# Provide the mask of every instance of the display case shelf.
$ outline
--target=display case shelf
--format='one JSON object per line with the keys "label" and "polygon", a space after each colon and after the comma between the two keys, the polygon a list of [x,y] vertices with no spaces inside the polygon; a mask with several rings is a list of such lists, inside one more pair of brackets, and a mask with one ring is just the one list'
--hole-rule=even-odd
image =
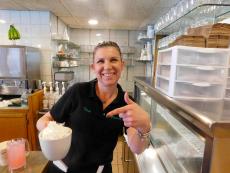
{"label": "display case shelf", "polygon": [[196,7],[190,11],[173,21],[171,23],[167,24],[162,28],[156,31],[156,34],[163,35],[169,35],[169,34],[177,32],[189,27],[193,26],[194,24],[198,26],[200,26],[206,24],[213,24],[218,22],[224,19],[224,16],[228,16],[230,11],[230,4],[226,2],[225,4],[203,4]]}
{"label": "display case shelf", "polygon": [[138,37],[138,42],[143,43],[152,42],[153,38],[144,37],[140,37],[139,39]]}
{"label": "display case shelf", "polygon": [[144,63],[152,63],[154,61],[152,60],[143,60],[137,59],[134,61]]}

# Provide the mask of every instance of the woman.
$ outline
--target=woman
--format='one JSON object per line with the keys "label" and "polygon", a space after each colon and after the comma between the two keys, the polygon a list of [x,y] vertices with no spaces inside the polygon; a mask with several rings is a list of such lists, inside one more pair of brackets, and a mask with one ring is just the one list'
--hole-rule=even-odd
{"label": "woman", "polygon": [[[68,172],[79,173],[96,173],[98,169],[103,168],[102,173],[112,173],[111,162],[113,158],[113,151],[116,145],[119,135],[123,134],[124,126],[128,139],[128,143],[132,151],[136,153],[141,153],[146,147],[149,141],[147,137],[150,130],[150,122],[148,114],[139,106],[129,98],[128,94],[124,92],[118,82],[124,67],[124,63],[121,57],[121,52],[119,46],[114,42],[109,41],[98,44],[95,48],[93,54],[93,64],[90,66],[96,75],[96,79],[89,82],[79,83],[75,84],[71,87],[66,92],[47,114],[40,118],[37,123],[37,127],[39,131],[46,127],[49,121],[65,122],[65,125],[72,129],[72,141],[70,149],[67,155],[63,160],[68,167]],[[48,172],[62,172],[53,165],[50,164]]]}

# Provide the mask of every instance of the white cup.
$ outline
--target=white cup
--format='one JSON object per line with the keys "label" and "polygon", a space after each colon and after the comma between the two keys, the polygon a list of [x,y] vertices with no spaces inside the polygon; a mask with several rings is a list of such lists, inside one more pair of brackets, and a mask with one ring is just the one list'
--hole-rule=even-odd
{"label": "white cup", "polygon": [[[42,136],[43,131],[40,132],[38,136],[39,137],[39,141],[41,148],[42,151],[45,156],[48,160],[53,160],[51,161],[59,160],[63,159],[67,154],[70,148],[72,136],[72,131],[69,127],[69,134],[66,136],[62,138],[56,139],[43,139]],[[67,126],[66,128],[68,128]]]}
{"label": "white cup", "polygon": [[5,142],[1,142],[0,145],[0,166],[6,166],[7,164],[7,141],[3,141]]}

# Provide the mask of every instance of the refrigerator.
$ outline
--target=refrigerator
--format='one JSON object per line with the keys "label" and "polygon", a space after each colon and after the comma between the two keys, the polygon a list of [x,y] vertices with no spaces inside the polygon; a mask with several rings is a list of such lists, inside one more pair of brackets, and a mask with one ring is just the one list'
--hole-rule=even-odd
{"label": "refrigerator", "polygon": [[35,86],[35,82],[36,80],[40,80],[40,68],[41,54],[39,49],[31,47],[23,46],[9,45],[11,46],[5,45],[0,45],[0,95],[21,95],[22,93],[25,89],[33,89],[37,86]]}

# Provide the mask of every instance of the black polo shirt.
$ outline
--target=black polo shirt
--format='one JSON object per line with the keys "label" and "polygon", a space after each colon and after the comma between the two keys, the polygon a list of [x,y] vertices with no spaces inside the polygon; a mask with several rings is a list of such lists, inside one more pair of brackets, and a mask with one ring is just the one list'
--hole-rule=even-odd
{"label": "black polo shirt", "polygon": [[118,95],[116,99],[109,105],[103,110],[103,104],[97,96],[95,86],[97,81],[96,79],[89,82],[77,83],[68,89],[65,93],[53,107],[50,112],[54,120],[58,122],[65,122],[65,125],[72,129],[72,141],[70,149],[64,161],[71,170],[78,171],[83,171],[84,167],[89,167],[93,165],[99,165],[110,164],[113,158],[113,151],[116,145],[118,138],[123,132],[124,123],[117,114],[114,118],[106,118],[105,115],[110,111],[116,108],[126,105],[124,98],[124,92],[119,84],[117,85],[118,89]]}

